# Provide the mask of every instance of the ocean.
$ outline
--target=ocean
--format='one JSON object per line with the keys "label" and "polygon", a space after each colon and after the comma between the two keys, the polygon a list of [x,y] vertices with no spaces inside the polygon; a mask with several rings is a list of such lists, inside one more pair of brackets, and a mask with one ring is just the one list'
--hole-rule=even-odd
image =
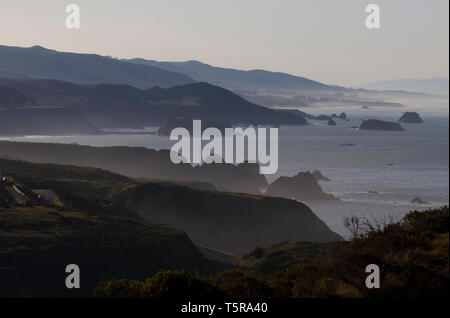
{"label": "ocean", "polygon": [[[361,119],[374,118],[395,121],[399,118],[400,111],[351,111],[346,112],[350,121],[337,120],[337,126],[327,126],[322,122],[313,121],[310,126],[285,126],[279,128],[279,168],[276,175],[266,176],[269,182],[280,176],[292,176],[301,171],[319,169],[330,181],[320,183],[324,190],[338,197],[340,201],[322,201],[304,202],[333,230],[347,238],[349,234],[343,225],[343,219],[350,215],[380,218],[391,216],[395,219],[399,219],[411,210],[420,210],[447,205],[449,201],[449,115],[423,115],[424,124],[401,124],[407,131],[362,131],[352,127],[359,127]],[[173,143],[168,138],[154,135],[131,134],[129,129],[126,134],[101,135],[67,136],[48,136],[0,137],[1,140],[40,142],[69,143],[97,146],[125,146],[144,147],[156,149],[169,149]],[[416,195],[428,203],[414,204],[410,202]],[[327,114],[332,112],[321,109],[317,112]],[[155,130],[155,127],[146,127],[145,131]]]}

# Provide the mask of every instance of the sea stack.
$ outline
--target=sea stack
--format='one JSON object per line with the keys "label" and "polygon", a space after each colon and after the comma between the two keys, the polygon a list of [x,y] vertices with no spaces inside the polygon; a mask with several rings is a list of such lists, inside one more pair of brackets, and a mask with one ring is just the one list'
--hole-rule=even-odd
{"label": "sea stack", "polygon": [[328,126],[336,126],[336,121],[332,119],[330,119],[327,123]]}
{"label": "sea stack", "polygon": [[320,170],[316,170],[312,172],[312,174],[317,181],[330,181],[330,179],[324,176]]}
{"label": "sea stack", "polygon": [[401,125],[395,122],[391,122],[374,119],[370,119],[368,120],[364,120],[361,124],[359,129],[364,130],[370,130],[389,131],[404,131],[404,130],[401,126]]}
{"label": "sea stack", "polygon": [[311,172],[299,172],[296,176],[290,177],[281,177],[274,181],[269,187],[265,195],[271,196],[282,197],[290,199],[303,200],[336,200],[337,198],[330,194],[324,192],[316,179]]}
{"label": "sea stack", "polygon": [[405,123],[423,123],[423,121],[419,114],[415,112],[406,112],[399,118],[398,122]]}

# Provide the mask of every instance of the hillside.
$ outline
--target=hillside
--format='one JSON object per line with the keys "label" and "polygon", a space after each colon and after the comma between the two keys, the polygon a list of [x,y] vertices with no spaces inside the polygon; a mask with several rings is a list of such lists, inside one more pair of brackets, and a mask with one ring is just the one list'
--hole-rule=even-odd
{"label": "hillside", "polygon": [[277,242],[287,240],[321,242],[326,242],[340,240],[340,236],[331,231],[326,224],[322,221],[305,204],[292,200],[260,196],[212,191],[206,192],[188,188],[181,188],[169,183],[146,183],[131,187],[114,197],[115,202],[121,202],[130,210],[138,212],[140,216],[147,220],[158,223],[163,223],[184,230],[196,244],[232,253],[241,253],[252,249],[257,246],[266,247]]}
{"label": "hillside", "polygon": [[318,258],[325,256],[337,242],[329,243],[295,242],[284,241],[266,248],[258,247],[252,251],[239,256],[238,261],[239,266],[257,275],[268,275],[283,271],[296,264],[307,264]]}
{"label": "hillside", "polygon": [[316,81],[301,77],[279,72],[272,72],[264,70],[250,70],[248,71],[226,68],[215,67],[198,61],[174,62],[162,62],[137,58],[125,61],[142,65],[148,65],[161,68],[170,71],[183,73],[193,78],[198,81],[207,82],[231,89],[248,89],[255,88],[278,89],[309,90],[316,90],[339,89],[339,87],[326,85]]}
{"label": "hillside", "polygon": [[[411,211],[398,223],[385,223],[375,220],[353,219],[348,223],[355,234],[352,240],[325,246],[290,242],[278,244],[266,249],[258,249],[242,257],[250,267],[246,271],[242,270],[227,271],[212,277],[205,278],[178,271],[163,271],[145,281],[124,280],[104,282],[96,288],[97,295],[110,296],[156,298],[164,296],[182,299],[208,294],[217,297],[248,300],[291,298],[369,298],[394,299],[404,298],[418,300],[425,298],[446,298],[449,294],[449,211],[447,206],[443,208],[421,212]],[[365,282],[369,274],[365,272],[367,264],[378,264],[380,271],[380,288],[368,289]]]}
{"label": "hillside", "polygon": [[0,107],[12,108],[31,105],[49,105],[75,109],[81,113],[91,122],[100,128],[121,127],[130,128],[134,127],[159,126],[166,120],[172,118],[191,118],[225,122],[230,124],[293,125],[308,125],[307,121],[301,116],[267,108],[251,103],[239,96],[225,89],[206,83],[197,83],[178,86],[166,89],[159,87],[153,87],[149,89],[140,89],[126,85],[103,84],[93,85],[82,85],[53,80],[5,79],[0,79]]}
{"label": "hillside", "polygon": [[38,46],[26,48],[20,47],[0,46],[0,78],[45,79],[52,79],[81,84],[95,84],[99,83],[126,84],[137,87],[146,88],[156,85],[163,87],[168,87],[190,83],[195,81],[186,75],[179,73],[167,71],[157,67],[128,63],[94,54],[84,54],[61,52],[51,50]]}
{"label": "hillside", "polygon": [[[136,279],[143,279],[161,269],[186,269],[193,272],[198,270],[204,274],[215,272],[214,265],[203,257],[184,233],[166,226],[152,224],[129,218],[93,214],[51,207],[37,206],[31,207],[0,208],[0,282],[0,297],[57,297],[92,296],[93,287],[105,279],[117,279],[130,276]],[[65,287],[64,282],[67,275],[65,271],[66,265],[75,263],[80,266],[81,274],[81,290],[70,290]]]}
{"label": "hillside", "polygon": [[139,182],[99,169],[33,163],[4,159],[0,159],[0,171],[16,173],[17,182],[31,189],[47,189],[55,192],[58,206],[67,209],[105,215],[124,215],[137,219],[144,219],[153,223],[163,223],[182,230],[197,244],[229,252],[244,252],[259,246],[265,247],[283,240],[298,240],[320,242],[340,240],[340,236],[331,231],[306,205],[292,200],[251,195],[194,189],[181,184],[175,184],[164,180]]}
{"label": "hillside", "polygon": [[5,156],[27,161],[42,163],[49,163],[101,168],[107,170],[131,177],[138,178],[161,179],[181,181],[201,181],[211,183],[218,188],[234,192],[259,193],[259,188],[267,186],[267,182],[264,175],[259,174],[259,165],[248,163],[236,166],[231,164],[206,164],[201,166],[193,167],[189,164],[175,164],[170,161],[170,150],[157,150],[137,147],[95,147],[70,144],[55,144],[0,141],[0,156]]}
{"label": "hillside", "polygon": [[59,108],[55,107],[23,107],[25,108],[4,109],[0,109],[0,135],[60,135],[83,134],[101,134],[100,130],[87,120],[84,115],[77,111],[72,109]]}

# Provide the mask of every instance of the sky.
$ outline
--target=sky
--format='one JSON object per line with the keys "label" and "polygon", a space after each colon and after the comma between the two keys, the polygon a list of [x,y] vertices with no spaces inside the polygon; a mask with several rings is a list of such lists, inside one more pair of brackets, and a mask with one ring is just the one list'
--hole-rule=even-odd
{"label": "sky", "polygon": [[[197,60],[216,66],[240,69],[263,69],[288,73],[313,79],[329,84],[349,86],[366,84],[374,81],[410,78],[449,77],[449,0],[272,0],[127,0],[18,0],[10,1],[0,0],[0,45],[21,46],[27,47],[37,45],[57,50],[84,53],[94,53],[122,58],[138,57],[163,61]],[[72,3],[80,6],[81,29],[68,29],[65,25],[66,15],[65,6]],[[380,29],[368,29],[365,24],[367,14],[364,8],[371,3],[377,4],[380,9]]]}

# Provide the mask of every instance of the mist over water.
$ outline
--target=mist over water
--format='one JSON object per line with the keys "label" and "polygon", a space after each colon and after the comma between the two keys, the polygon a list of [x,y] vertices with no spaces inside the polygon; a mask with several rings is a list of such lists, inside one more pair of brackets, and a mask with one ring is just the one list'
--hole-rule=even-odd
{"label": "mist over water", "polygon": [[[449,204],[449,125],[448,112],[440,111],[438,116],[435,112],[420,114],[425,122],[421,124],[402,124],[406,131],[364,131],[353,128],[359,127],[361,119],[373,118],[396,121],[405,109],[391,110],[347,110],[349,121],[337,120],[337,127],[325,126],[326,122],[312,121],[310,126],[285,126],[279,128],[279,168],[276,175],[266,176],[270,183],[280,176],[292,176],[301,171],[320,169],[331,181],[320,183],[324,190],[339,197],[341,201],[314,201],[306,203],[331,229],[345,236],[348,234],[342,224],[343,218],[350,215],[372,215],[379,218],[390,215],[398,219],[410,210],[415,209],[421,210]],[[154,135],[132,134],[123,134],[117,133],[112,135],[56,136],[32,136],[12,138],[0,138],[6,140],[36,142],[75,143],[83,145],[145,147],[155,149],[169,149],[174,144],[168,138]],[[307,110],[316,114],[329,114],[342,111],[336,108],[330,109],[322,109]],[[409,202],[417,196],[428,203],[423,205],[413,204]],[[155,127],[147,127],[142,131],[154,131]],[[355,146],[341,146],[349,143]]]}

